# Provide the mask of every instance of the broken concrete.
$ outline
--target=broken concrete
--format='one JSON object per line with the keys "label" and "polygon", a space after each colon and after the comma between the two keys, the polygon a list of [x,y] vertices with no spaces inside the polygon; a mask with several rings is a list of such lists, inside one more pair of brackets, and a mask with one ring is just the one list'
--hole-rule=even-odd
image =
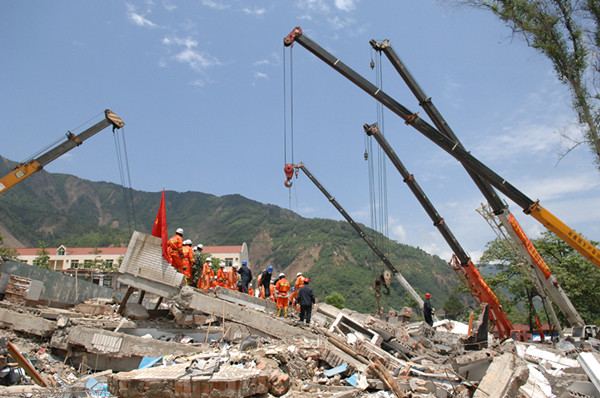
{"label": "broken concrete", "polygon": [[477,390],[472,398],[493,398],[516,397],[520,386],[524,384],[528,378],[529,372],[524,362],[515,355],[511,353],[506,353],[499,356],[495,357],[488,369],[484,377],[479,384]]}
{"label": "broken concrete", "polygon": [[30,333],[39,336],[48,336],[52,334],[57,327],[56,322],[51,321],[25,313],[21,313],[9,310],[4,308],[0,308],[0,326],[25,333]]}

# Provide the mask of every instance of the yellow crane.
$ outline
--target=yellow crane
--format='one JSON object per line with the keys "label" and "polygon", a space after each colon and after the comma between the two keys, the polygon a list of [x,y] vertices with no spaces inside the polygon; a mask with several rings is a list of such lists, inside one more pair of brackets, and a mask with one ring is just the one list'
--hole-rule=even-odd
{"label": "yellow crane", "polygon": [[104,111],[105,115],[104,119],[81,133],[77,136],[70,132],[66,134],[67,140],[47,151],[38,157],[20,164],[8,174],[0,179],[0,195],[15,185],[35,173],[43,169],[43,167],[73,148],[82,144],[87,139],[111,125],[113,126],[113,131],[124,126],[122,119],[109,109]]}

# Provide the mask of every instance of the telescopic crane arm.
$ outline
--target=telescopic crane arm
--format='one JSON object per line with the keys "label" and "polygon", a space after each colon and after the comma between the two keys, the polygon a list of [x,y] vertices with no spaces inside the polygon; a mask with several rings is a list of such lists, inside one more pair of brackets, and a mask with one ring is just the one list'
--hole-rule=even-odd
{"label": "telescopic crane arm", "polygon": [[371,249],[388,268],[404,288],[417,303],[420,309],[423,310],[424,301],[409,283],[391,262],[387,256],[375,245],[371,239],[334,198],[310,172],[306,167],[302,161],[298,164],[293,166],[294,168],[302,170],[304,173],[334,206],[355,230]]}
{"label": "telescopic crane arm", "polygon": [[40,170],[49,163],[75,147],[80,145],[86,140],[110,125],[113,125],[113,131],[124,126],[124,122],[114,113],[107,109],[105,112],[105,118],[76,136],[70,132],[67,133],[67,140],[46,152],[35,159],[31,160],[19,165],[7,175],[0,179],[0,195],[12,187]]}
{"label": "telescopic crane arm", "polygon": [[434,225],[439,231],[454,253],[453,260],[450,264],[478,303],[484,302],[488,304],[491,318],[496,324],[501,338],[510,336],[513,326],[493,292],[462,247],[456,239],[448,226],[425,194],[412,174],[410,174],[378,128],[377,124],[365,124],[364,129],[367,135],[373,136],[402,177],[421,205],[432,220]]}
{"label": "telescopic crane arm", "polygon": [[523,193],[468,152],[457,141],[438,132],[435,128],[419,117],[417,113],[413,113],[321,47],[305,35],[300,27],[296,27],[284,40],[284,46],[290,46],[297,42],[334,69],[403,119],[405,123],[412,126],[459,161],[466,167],[480,176],[522,208],[525,213],[529,214],[562,239],[595,265],[600,268],[600,250],[540,205],[538,201],[534,201]]}
{"label": "telescopic crane arm", "polygon": [[[572,326],[584,325],[584,321],[578,313],[539,254],[523,231],[515,218],[511,213],[506,203],[501,200],[490,183],[484,180],[475,171],[465,168],[469,175],[483,194],[492,210],[494,218],[498,219],[501,225],[513,241],[520,253],[534,273],[532,276],[541,298],[545,301],[546,297],[546,289]],[[426,94],[392,47],[388,39],[379,43],[372,39],[370,43],[373,49],[384,54],[399,74],[425,111],[440,133],[462,145],[450,126],[443,117],[430,98]],[[550,305],[548,308],[559,333],[562,334],[562,329],[553,309]]]}

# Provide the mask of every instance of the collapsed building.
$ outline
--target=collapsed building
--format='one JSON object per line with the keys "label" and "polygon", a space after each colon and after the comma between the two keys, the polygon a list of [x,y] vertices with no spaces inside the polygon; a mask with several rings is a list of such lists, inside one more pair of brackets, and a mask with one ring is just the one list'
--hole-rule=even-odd
{"label": "collapsed building", "polygon": [[0,302],[0,384],[0,395],[80,397],[87,396],[151,397],[397,397],[410,396],[461,397],[527,397],[600,396],[600,341],[593,338],[578,342],[568,338],[552,344],[537,344],[495,339],[488,331],[488,307],[483,303],[478,319],[470,326],[447,320],[437,322],[431,327],[423,322],[411,322],[411,310],[393,311],[377,317],[320,303],[316,304],[311,325],[300,323],[293,314],[288,318],[276,317],[277,309],[273,302],[219,287],[209,294],[182,284],[184,278],[162,258],[159,238],[134,232],[119,274],[119,281],[129,287],[125,294],[48,271],[11,261],[0,262],[0,291],[4,292],[4,300]]}

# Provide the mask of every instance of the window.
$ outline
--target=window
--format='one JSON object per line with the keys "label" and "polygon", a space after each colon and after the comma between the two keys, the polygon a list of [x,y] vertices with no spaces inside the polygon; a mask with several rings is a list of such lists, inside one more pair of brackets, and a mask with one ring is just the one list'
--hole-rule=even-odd
{"label": "window", "polygon": [[110,267],[112,267],[113,263],[113,260],[111,259],[107,260],[105,260],[105,264]]}
{"label": "window", "polygon": [[91,267],[93,262],[91,261],[93,260],[84,260],[84,268],[89,268]]}
{"label": "window", "polygon": [[110,288],[112,287],[112,277],[110,276],[104,276],[103,281],[103,286]]}
{"label": "window", "polygon": [[62,247],[61,247],[57,250],[57,254],[61,256],[65,255],[65,249]]}
{"label": "window", "polygon": [[233,262],[233,258],[225,258],[225,262],[226,266],[232,266]]}
{"label": "window", "polygon": [[70,268],[75,269],[79,268],[79,264],[78,260],[71,260],[71,263]]}

